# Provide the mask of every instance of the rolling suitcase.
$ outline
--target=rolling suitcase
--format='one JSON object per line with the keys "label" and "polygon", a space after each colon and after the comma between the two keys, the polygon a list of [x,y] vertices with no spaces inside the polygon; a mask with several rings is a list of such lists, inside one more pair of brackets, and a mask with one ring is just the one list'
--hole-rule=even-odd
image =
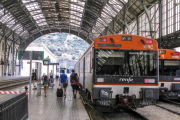
{"label": "rolling suitcase", "polygon": [[49,83],[50,88],[51,87],[54,87],[54,83]]}
{"label": "rolling suitcase", "polygon": [[62,97],[63,95],[63,89],[61,88],[57,88],[57,97]]}

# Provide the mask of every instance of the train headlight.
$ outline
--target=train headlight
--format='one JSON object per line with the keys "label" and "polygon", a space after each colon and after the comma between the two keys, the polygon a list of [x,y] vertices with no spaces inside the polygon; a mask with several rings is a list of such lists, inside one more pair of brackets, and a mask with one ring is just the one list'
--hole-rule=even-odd
{"label": "train headlight", "polygon": [[125,98],[124,100],[123,98],[123,102],[126,103],[129,101]]}
{"label": "train headlight", "polygon": [[162,90],[160,91],[163,93],[166,91]]}
{"label": "train headlight", "polygon": [[178,97],[180,97],[180,94],[178,94]]}
{"label": "train headlight", "polygon": [[97,82],[104,82],[104,78],[97,78]]}

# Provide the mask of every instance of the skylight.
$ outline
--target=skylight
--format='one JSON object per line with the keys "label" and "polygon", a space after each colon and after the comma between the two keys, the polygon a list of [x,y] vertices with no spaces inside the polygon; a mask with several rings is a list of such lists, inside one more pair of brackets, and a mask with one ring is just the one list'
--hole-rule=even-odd
{"label": "skylight", "polygon": [[[21,24],[17,23],[16,19],[14,18],[12,14],[7,11],[7,10],[3,8],[3,9],[0,10],[0,19],[1,17],[0,22],[1,22],[6,25],[9,29],[13,30],[15,33],[19,34],[23,32],[23,26]],[[24,34],[19,35],[21,36]]]}
{"label": "skylight", "polygon": [[[47,25],[47,22],[45,18],[39,5],[38,2],[37,2],[34,0],[22,0],[22,1],[25,5],[25,6],[28,10],[36,22],[38,26],[40,26]],[[28,3],[30,4],[27,4]]]}
{"label": "skylight", "polygon": [[[124,6],[121,6],[120,2],[117,2],[117,0],[109,0],[108,2],[104,7],[102,11],[101,18],[98,18],[97,23],[96,21],[96,25],[97,29],[99,27],[102,29],[100,30],[104,30],[112,20],[114,16],[115,17],[117,15],[122,8]],[[126,2],[129,0],[124,0],[122,1]],[[109,14],[110,13],[112,14]]]}
{"label": "skylight", "polygon": [[[82,16],[84,9],[85,2],[80,1],[76,0],[71,0],[72,3],[70,5],[70,25],[76,26],[79,27],[81,23]],[[72,4],[75,3],[77,4]],[[78,4],[80,5],[77,5]],[[73,24],[74,23],[76,24]]]}

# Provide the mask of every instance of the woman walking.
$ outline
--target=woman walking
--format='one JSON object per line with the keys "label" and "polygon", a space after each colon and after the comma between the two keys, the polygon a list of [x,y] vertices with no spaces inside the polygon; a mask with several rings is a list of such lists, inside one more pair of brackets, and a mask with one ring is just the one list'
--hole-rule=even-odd
{"label": "woman walking", "polygon": [[43,82],[44,88],[45,98],[47,93],[48,84],[49,80],[48,82],[48,77],[45,75]]}

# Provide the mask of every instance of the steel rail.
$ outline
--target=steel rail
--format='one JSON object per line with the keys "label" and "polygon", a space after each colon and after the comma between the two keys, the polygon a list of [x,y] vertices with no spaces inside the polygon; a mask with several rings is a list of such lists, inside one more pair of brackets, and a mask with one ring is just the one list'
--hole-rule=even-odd
{"label": "steel rail", "polygon": [[155,106],[166,110],[170,112],[175,114],[180,115],[180,113],[169,109],[159,105],[155,105]]}

